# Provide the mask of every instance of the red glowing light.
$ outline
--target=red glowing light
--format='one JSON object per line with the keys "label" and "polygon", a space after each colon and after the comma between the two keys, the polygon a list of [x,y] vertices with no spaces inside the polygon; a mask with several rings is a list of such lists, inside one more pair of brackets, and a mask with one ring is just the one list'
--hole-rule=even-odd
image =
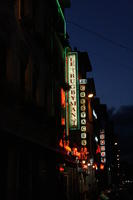
{"label": "red glowing light", "polygon": [[65,90],[64,92],[63,88],[61,88],[61,106],[65,108]]}
{"label": "red glowing light", "polygon": [[84,164],[83,167],[83,169],[88,169],[88,166]]}
{"label": "red glowing light", "polygon": [[101,151],[99,144],[96,151],[96,154],[100,153]]}
{"label": "red glowing light", "polygon": [[60,139],[59,144],[60,147],[63,147],[63,143],[62,139]]}
{"label": "red glowing light", "polygon": [[65,125],[65,118],[62,117],[61,120],[61,125]]}
{"label": "red glowing light", "polygon": [[60,167],[59,170],[60,172],[64,172],[64,168],[62,167]]}

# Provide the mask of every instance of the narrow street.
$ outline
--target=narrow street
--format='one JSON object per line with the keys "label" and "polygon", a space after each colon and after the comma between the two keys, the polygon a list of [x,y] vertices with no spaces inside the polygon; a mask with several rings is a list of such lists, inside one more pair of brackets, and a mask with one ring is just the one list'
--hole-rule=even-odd
{"label": "narrow street", "polygon": [[133,200],[133,91],[133,78],[132,69],[133,51],[132,47],[133,39],[133,5],[131,0],[116,1],[82,0],[0,0],[0,200]]}

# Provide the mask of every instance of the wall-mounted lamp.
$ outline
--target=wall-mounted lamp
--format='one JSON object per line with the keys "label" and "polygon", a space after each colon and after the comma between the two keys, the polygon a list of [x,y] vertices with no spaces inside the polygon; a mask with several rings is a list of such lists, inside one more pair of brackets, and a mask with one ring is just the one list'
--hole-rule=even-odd
{"label": "wall-mounted lamp", "polygon": [[88,94],[88,98],[93,98],[94,94],[93,93],[89,93],[91,94]]}

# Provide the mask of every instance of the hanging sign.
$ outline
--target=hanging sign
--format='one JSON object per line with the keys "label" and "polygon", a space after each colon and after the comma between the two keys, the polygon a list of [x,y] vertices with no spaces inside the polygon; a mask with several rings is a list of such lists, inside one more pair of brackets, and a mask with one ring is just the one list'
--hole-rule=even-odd
{"label": "hanging sign", "polygon": [[78,71],[77,67],[78,69],[77,62],[77,53],[75,52],[70,52],[67,54],[68,66],[68,83],[70,87],[68,94],[69,111],[69,128],[72,129],[78,129],[78,123],[79,125],[78,120],[78,93],[77,91],[78,87],[77,83],[78,85],[78,76],[77,69]]}

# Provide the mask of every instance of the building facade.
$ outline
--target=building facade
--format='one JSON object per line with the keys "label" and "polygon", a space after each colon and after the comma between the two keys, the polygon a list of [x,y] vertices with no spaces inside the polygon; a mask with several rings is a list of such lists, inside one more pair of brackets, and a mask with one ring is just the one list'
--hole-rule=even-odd
{"label": "building facade", "polygon": [[[58,0],[45,1],[41,0],[37,2],[33,0],[24,0],[8,1],[1,2],[1,16],[0,49],[1,53],[0,58],[0,86],[1,90],[0,109],[1,122],[0,123],[0,131],[2,155],[2,163],[0,171],[1,177],[0,187],[2,199],[13,199],[43,199],[48,195],[50,200],[53,198],[60,182],[59,177],[59,171],[57,166],[57,162],[64,162],[65,158],[58,150],[60,138],[62,138],[64,128],[61,122],[62,111],[61,92],[66,90],[65,79],[65,48],[68,44],[66,34],[66,24],[63,12],[65,8],[70,6],[70,1],[63,1],[62,5]],[[59,193],[59,199],[63,195]],[[49,193],[50,189],[54,193]]]}

